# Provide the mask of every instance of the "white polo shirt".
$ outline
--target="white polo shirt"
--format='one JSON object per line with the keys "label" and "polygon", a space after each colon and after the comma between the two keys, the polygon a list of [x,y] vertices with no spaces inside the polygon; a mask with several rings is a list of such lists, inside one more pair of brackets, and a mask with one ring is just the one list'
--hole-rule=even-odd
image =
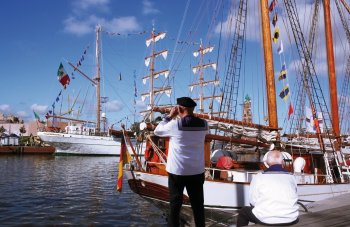
{"label": "white polo shirt", "polygon": [[169,147],[166,168],[167,172],[178,175],[194,175],[203,173],[205,169],[204,156],[204,146],[205,136],[208,132],[207,122],[205,120],[191,116],[187,116],[183,119],[179,118],[173,119],[169,122],[165,121],[160,122],[154,131],[154,134],[161,137],[170,137]]}

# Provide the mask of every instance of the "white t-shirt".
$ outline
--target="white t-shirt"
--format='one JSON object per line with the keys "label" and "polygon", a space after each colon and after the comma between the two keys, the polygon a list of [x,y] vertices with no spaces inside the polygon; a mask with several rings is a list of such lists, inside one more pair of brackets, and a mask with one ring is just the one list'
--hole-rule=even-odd
{"label": "white t-shirt", "polygon": [[295,221],[299,215],[297,201],[298,201],[297,188],[295,177],[291,174],[287,172],[280,172],[272,171],[270,172],[258,173],[252,180],[250,186],[250,202],[254,207],[252,211],[255,216],[261,221],[268,224],[281,223],[289,223]]}
{"label": "white t-shirt", "polygon": [[205,136],[208,132],[207,122],[205,120],[197,118],[193,116],[187,116],[183,119],[179,118],[173,119],[169,122],[165,121],[160,122],[154,131],[154,134],[161,137],[170,137],[169,147],[166,168],[167,172],[178,175],[194,175],[203,173],[205,169],[204,156],[204,146]]}

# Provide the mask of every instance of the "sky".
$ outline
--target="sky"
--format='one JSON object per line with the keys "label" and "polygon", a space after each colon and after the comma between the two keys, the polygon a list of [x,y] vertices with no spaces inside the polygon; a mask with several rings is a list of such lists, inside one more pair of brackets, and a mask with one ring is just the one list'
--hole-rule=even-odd
{"label": "sky", "polygon": [[[157,70],[171,69],[169,80],[159,78],[159,86],[168,83],[175,88],[170,98],[162,98],[165,104],[174,104],[176,97],[191,95],[187,86],[195,80],[190,68],[199,63],[191,54],[198,48],[201,41],[205,45],[213,45],[216,49],[205,61],[221,60],[218,64],[220,75],[224,75],[231,48],[232,35],[228,28],[238,6],[230,1],[172,0],[62,0],[58,1],[34,0],[6,0],[0,2],[0,65],[1,69],[0,98],[0,112],[8,115],[13,114],[27,121],[34,120],[33,110],[43,119],[55,102],[55,112],[64,112],[71,107],[75,113],[81,110],[86,118],[94,118],[94,88],[91,83],[70,67],[68,61],[75,64],[84,57],[80,69],[92,79],[95,74],[95,26],[101,23],[102,31],[101,97],[109,97],[101,110],[106,113],[110,124],[118,124],[122,121],[132,122],[141,120],[139,111],[146,108],[147,101],[142,101],[141,94],[147,90],[147,85],[142,84],[142,78],[149,73],[143,59],[150,54],[150,49],[145,45],[145,41],[154,27],[156,32],[167,32],[166,38],[157,43],[157,49],[168,49],[169,53],[166,60],[157,58],[156,65]],[[249,1],[247,29],[242,72],[245,76],[241,83],[245,88],[239,92],[242,101],[246,94],[252,97],[254,117],[256,121],[261,121],[266,111],[263,92],[264,87],[263,82],[256,83],[257,76],[263,74],[259,10],[258,1]],[[278,75],[283,61],[287,64],[290,87],[292,87],[296,64],[298,60],[290,30],[284,26],[282,18],[286,17],[283,7],[279,5],[276,9],[280,15],[280,37],[284,43],[284,55],[276,54],[277,47],[273,45],[275,73]],[[343,75],[345,62],[344,52],[349,50],[339,18],[333,12],[334,26],[334,45],[338,72]],[[324,82],[327,69],[323,34],[316,37],[318,53],[316,59],[318,73],[322,76]],[[313,1],[297,1],[302,27],[307,30]],[[57,70],[61,61],[71,78],[70,84],[64,90],[57,80]],[[282,107],[279,112],[279,121],[283,122],[286,115],[288,102],[278,101]],[[322,33],[324,29],[321,19],[318,33]],[[286,84],[277,84],[276,90],[281,90]],[[258,89],[252,86],[259,84]],[[134,84],[136,84],[136,98]]]}

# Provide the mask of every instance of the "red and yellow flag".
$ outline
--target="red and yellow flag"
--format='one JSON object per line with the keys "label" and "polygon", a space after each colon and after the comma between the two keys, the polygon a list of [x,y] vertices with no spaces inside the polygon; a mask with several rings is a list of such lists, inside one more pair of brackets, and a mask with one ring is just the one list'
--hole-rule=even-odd
{"label": "red and yellow flag", "polygon": [[130,162],[132,158],[127,149],[124,136],[122,136],[121,140],[120,157],[119,166],[119,170],[117,182],[117,188],[116,186],[118,192],[121,192],[122,191],[123,175],[123,168],[124,164],[128,163]]}

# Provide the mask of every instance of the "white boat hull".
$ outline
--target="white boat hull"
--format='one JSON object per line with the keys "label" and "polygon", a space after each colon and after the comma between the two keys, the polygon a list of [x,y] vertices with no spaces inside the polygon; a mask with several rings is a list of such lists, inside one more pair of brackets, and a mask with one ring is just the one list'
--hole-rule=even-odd
{"label": "white boat hull", "polygon": [[[236,210],[243,206],[249,205],[249,182],[220,181],[210,180],[206,180],[204,184],[204,202],[206,210],[207,209]],[[168,180],[167,176],[147,173],[143,172],[126,170],[125,172],[131,189],[136,193],[146,198],[160,201],[168,203]],[[322,200],[350,192],[350,184],[298,184],[298,189],[299,201],[305,204]],[[187,196],[186,189],[183,195]]]}
{"label": "white boat hull", "polygon": [[120,155],[120,139],[109,136],[98,136],[82,135],[62,133],[46,132],[38,132],[38,135],[42,141],[54,147],[55,147],[55,153],[58,154],[97,155]]}

